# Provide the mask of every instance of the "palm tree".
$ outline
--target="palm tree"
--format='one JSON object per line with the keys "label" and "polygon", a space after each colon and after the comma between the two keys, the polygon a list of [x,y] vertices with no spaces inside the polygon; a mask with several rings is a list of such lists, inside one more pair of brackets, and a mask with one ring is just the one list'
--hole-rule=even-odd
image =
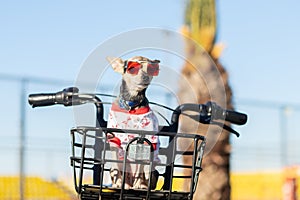
{"label": "palm tree", "polygon": [[[216,21],[216,8],[214,0],[189,0],[185,12],[185,24],[182,31],[186,38],[186,61],[182,69],[182,77],[180,81],[178,95],[181,103],[194,101],[196,103],[205,103],[208,101],[213,101],[228,109],[232,109],[232,92],[228,82],[228,74],[224,68],[218,60],[222,49],[220,45],[215,44],[217,28]],[[182,132],[196,132],[206,136],[208,144],[202,166],[204,170],[200,174],[198,185],[195,196],[197,200],[208,200],[230,199],[230,177],[229,173],[230,165],[230,151],[229,134],[225,131],[219,128],[213,128],[207,125],[200,125],[192,124],[191,120],[183,117],[181,127]],[[190,158],[183,156],[183,163],[191,162]],[[188,145],[183,141],[181,147]],[[185,174],[189,174],[191,171],[185,171]]]}

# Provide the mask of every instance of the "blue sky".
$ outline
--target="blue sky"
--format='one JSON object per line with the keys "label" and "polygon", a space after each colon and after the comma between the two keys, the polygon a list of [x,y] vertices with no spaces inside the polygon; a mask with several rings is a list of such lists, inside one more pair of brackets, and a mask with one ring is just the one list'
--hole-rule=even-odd
{"label": "blue sky", "polygon": [[228,49],[223,56],[224,63],[228,68],[233,77],[232,82],[237,93],[237,96],[270,100],[276,101],[299,102],[299,95],[297,95],[299,80],[298,76],[299,72],[297,57],[300,49],[300,41],[299,37],[300,29],[298,21],[300,19],[298,11],[300,4],[298,1],[247,1],[239,2],[235,0],[233,4],[222,2],[220,8],[221,13],[220,20],[221,23],[220,28],[221,41],[225,41],[228,45]]}
{"label": "blue sky", "polygon": [[[44,2],[36,1],[10,1],[1,3],[1,52],[0,56],[1,72],[4,73],[42,77],[52,77],[73,80],[76,76],[82,63],[93,49],[112,36],[137,28],[150,27],[159,27],[178,31],[183,23],[184,1],[177,1],[167,0],[162,2],[157,0],[146,2],[134,1],[128,2],[114,1],[106,2],[90,1],[86,2],[78,1],[48,1]],[[243,98],[255,98],[278,101],[299,102],[300,95],[296,95],[299,70],[297,66],[300,41],[298,37],[300,33],[299,22],[299,2],[295,0],[281,1],[270,1],[218,1],[219,42],[225,43],[227,47],[223,54],[222,61],[229,72],[236,96]]]}
{"label": "blue sky", "polygon": [[[84,61],[95,48],[115,35],[138,28],[155,27],[178,31],[183,23],[184,1],[174,0],[132,1],[91,1],[33,1],[0,1],[0,23],[1,27],[0,50],[0,74],[7,74],[19,76],[32,76],[42,78],[52,78],[66,80],[75,80]],[[278,119],[273,117],[278,115],[277,111],[257,108],[252,110],[238,102],[247,99],[298,104],[300,100],[299,86],[300,82],[299,76],[300,28],[299,24],[300,16],[300,2],[296,0],[278,1],[280,0],[224,1],[218,0],[218,42],[223,42],[226,46],[221,61],[228,71],[236,105],[252,114],[251,124],[239,129],[246,135],[239,141],[234,141],[234,144],[240,142],[240,145],[256,143],[250,135],[263,137],[263,141],[268,141],[270,134],[266,136],[255,135],[255,125],[260,125],[263,131],[258,133],[275,132],[278,136]],[[18,101],[13,99],[8,102],[0,109],[9,116],[1,120],[5,124],[14,125],[18,120],[16,116],[18,111],[15,105]],[[0,87],[13,97],[19,86],[16,82]],[[31,117],[28,122],[33,124],[33,119],[39,120],[39,124],[45,124],[46,120]],[[54,108],[48,113],[62,112],[62,108]],[[40,86],[33,89],[45,91],[45,86]],[[269,126],[263,126],[259,120],[265,121]],[[67,121],[63,128],[69,127],[71,122]],[[16,126],[13,130],[16,137],[18,131]],[[271,112],[269,116],[259,112]],[[12,115],[9,109],[17,113]],[[33,125],[29,125],[29,130],[33,129]],[[54,88],[51,85],[50,91]]]}

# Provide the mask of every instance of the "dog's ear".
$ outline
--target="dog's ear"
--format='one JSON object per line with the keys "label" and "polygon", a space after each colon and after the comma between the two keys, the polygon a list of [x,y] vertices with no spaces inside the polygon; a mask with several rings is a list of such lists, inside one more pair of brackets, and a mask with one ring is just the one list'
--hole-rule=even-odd
{"label": "dog's ear", "polygon": [[111,65],[114,71],[122,74],[124,73],[124,62],[121,58],[115,57],[108,57],[110,56],[106,57],[107,60]]}

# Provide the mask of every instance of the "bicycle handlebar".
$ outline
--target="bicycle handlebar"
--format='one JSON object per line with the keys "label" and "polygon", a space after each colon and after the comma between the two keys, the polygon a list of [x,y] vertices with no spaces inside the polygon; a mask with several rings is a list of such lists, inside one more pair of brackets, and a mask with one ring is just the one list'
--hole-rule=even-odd
{"label": "bicycle handlebar", "polygon": [[211,102],[209,102],[205,104],[195,104],[189,103],[183,104],[177,107],[174,112],[172,118],[172,122],[177,122],[179,118],[179,115],[183,113],[185,111],[194,111],[199,113],[200,114],[200,118],[198,117],[196,121],[198,121],[201,123],[208,124],[216,120],[223,120],[238,125],[244,125],[247,121],[247,115],[242,113],[237,112],[232,110],[226,110],[216,104],[217,103]]}
{"label": "bicycle handlebar", "polygon": [[225,120],[237,125],[242,125],[246,124],[247,120],[247,115],[242,113],[237,112],[235,111],[225,110],[223,114],[225,116]]}
{"label": "bicycle handlebar", "polygon": [[205,106],[207,108],[205,108],[208,113],[211,113],[212,120],[219,119],[227,121],[237,125],[244,125],[247,121],[247,115],[243,113],[238,112],[231,110],[226,110],[216,104],[217,103],[212,102],[208,102]]}
{"label": "bicycle handlebar", "polygon": [[[199,122],[201,123],[208,124],[216,120],[224,120],[232,123],[238,125],[244,125],[247,121],[247,115],[242,113],[237,112],[232,110],[226,110],[221,107],[213,102],[209,102],[206,104],[193,104],[189,103],[178,106],[173,113],[171,122],[178,123],[180,113],[181,114],[185,111],[192,111],[199,112],[200,116]],[[78,88],[74,87],[70,87],[56,93],[50,93],[30,94],[28,100],[29,104],[33,107],[38,107],[49,106],[57,104],[61,104],[65,106],[70,106],[83,104],[88,102],[80,96]],[[91,94],[89,95],[94,97],[96,96]],[[102,102],[99,98],[97,101]],[[94,99],[93,97],[89,99]]]}
{"label": "bicycle handlebar", "polygon": [[29,104],[34,108],[34,107],[38,107],[49,106],[57,104],[62,104],[65,106],[71,106],[75,104],[76,104],[75,101],[76,97],[74,94],[74,93],[78,93],[79,89],[75,87],[69,87],[71,88],[67,88],[59,92],[55,93],[47,93],[31,94],[29,95],[28,100]]}

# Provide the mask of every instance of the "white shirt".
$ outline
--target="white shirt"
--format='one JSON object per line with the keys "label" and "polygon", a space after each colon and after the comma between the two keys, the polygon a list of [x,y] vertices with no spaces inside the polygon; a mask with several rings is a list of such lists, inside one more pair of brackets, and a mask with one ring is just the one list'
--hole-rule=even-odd
{"label": "white shirt", "polygon": [[[117,105],[113,104],[109,114],[107,128],[128,129],[137,130],[154,131],[158,131],[159,127],[158,119],[153,112],[149,107],[142,108],[139,110],[133,110],[129,111],[120,109]],[[122,149],[124,149],[128,142],[132,139],[138,135],[129,133],[126,134],[122,133],[114,133],[116,138],[120,139]],[[154,160],[159,161],[158,154],[159,146],[160,144],[158,136],[154,135],[146,135],[146,137],[153,145],[155,149],[154,156]],[[115,146],[117,144],[112,144]],[[124,153],[119,152],[122,154]]]}

